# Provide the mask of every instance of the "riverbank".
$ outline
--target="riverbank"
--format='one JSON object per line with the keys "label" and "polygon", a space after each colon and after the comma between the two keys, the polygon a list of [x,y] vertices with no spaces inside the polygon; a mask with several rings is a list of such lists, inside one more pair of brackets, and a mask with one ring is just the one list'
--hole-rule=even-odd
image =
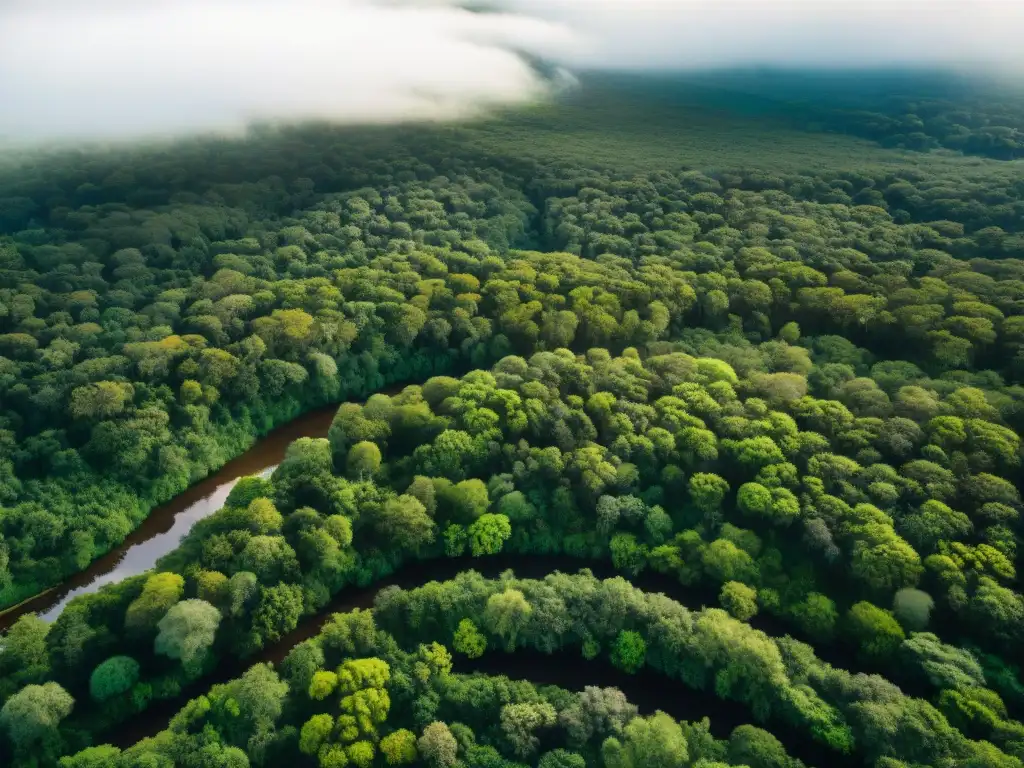
{"label": "riverbank", "polygon": [[339,404],[316,409],[281,425],[257,440],[247,451],[225,463],[222,467],[169,501],[155,508],[145,520],[116,547],[94,561],[86,568],[58,585],[25,600],[0,613],[0,631],[7,629],[24,614],[35,613],[52,622],[69,601],[79,595],[94,592],[102,586],[146,571],[155,566],[158,559],[174,549],[195,522],[209,516],[222,507],[232,487],[241,478],[267,471],[281,462],[289,445],[300,437],[325,437]]}

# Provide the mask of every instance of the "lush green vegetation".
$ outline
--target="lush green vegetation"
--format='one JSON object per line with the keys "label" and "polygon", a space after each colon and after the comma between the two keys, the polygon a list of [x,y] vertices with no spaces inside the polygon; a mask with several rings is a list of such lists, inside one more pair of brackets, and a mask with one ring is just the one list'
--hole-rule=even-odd
{"label": "lush green vegetation", "polygon": [[724,739],[715,739],[707,721],[681,724],[662,712],[640,714],[619,690],[589,686],[579,693],[497,677],[453,673],[459,664],[445,646],[433,641],[407,649],[375,625],[373,614],[365,611],[335,616],[317,637],[295,648],[283,662],[280,673],[268,665],[256,665],[234,682],[217,686],[176,715],[167,731],[122,752],[110,746],[92,747],[60,762],[69,767],[154,765],[244,765],[255,756],[265,764],[305,763],[332,766],[405,765],[505,767],[537,765],[547,768],[580,768],[586,765],[630,766],[640,764],[723,766],[801,766],[769,732],[745,724],[736,728]]}
{"label": "lush green vegetation", "polygon": [[[794,132],[766,113],[757,123],[716,112],[688,122],[662,86],[625,97],[610,85],[567,103],[457,129],[350,131],[315,128],[157,150],[35,158],[0,179],[0,578],[8,604],[54,582],[119,542],[152,507],[218,466],[269,428],[313,406],[364,396],[339,408],[328,439],[299,439],[270,479],[248,478],[153,571],[75,599],[52,625],[27,615],[0,642],[0,759],[14,765],[196,766],[397,764],[678,766],[791,765],[810,743],[830,760],[877,766],[1020,766],[1024,755],[1024,684],[1014,662],[1024,635],[1024,602],[1018,586],[1024,339],[1024,191],[1017,163],[897,152],[836,136]],[[354,585],[370,585],[415,559],[482,558],[502,552],[608,563],[637,585],[649,580],[670,597],[585,575],[521,581],[467,577],[379,595],[375,612],[334,619],[317,640],[296,646],[278,672],[264,665],[188,704],[165,734],[122,752],[100,746],[115,727],[203,682],[225,659],[257,657]],[[644,718],[614,693],[576,693],[451,673],[449,650],[472,660],[490,649],[578,653],[633,673],[643,668],[776,733],[785,746],[750,728],[718,743],[703,726]],[[586,725],[565,714],[594,706],[615,709]],[[392,395],[371,394],[395,382],[417,382]],[[727,123],[729,142],[701,144]]]}

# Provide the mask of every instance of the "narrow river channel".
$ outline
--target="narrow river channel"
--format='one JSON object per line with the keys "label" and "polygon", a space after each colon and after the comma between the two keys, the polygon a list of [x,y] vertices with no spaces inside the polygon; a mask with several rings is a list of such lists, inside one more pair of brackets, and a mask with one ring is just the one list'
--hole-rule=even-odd
{"label": "narrow river channel", "polygon": [[[365,587],[350,587],[340,591],[322,611],[308,618],[277,642],[254,655],[246,658],[224,657],[213,671],[188,687],[174,698],[155,702],[147,709],[105,736],[117,746],[126,747],[167,727],[169,721],[189,700],[207,692],[212,685],[227,682],[239,676],[253,664],[268,662],[278,665],[296,645],[317,635],[334,614],[372,608],[377,594],[389,585],[411,590],[433,580],[444,582],[471,568],[487,578],[496,578],[509,569],[520,579],[542,579],[553,572],[576,573],[587,568],[596,578],[605,579],[620,575],[609,561],[580,560],[566,555],[501,554],[497,556],[445,558],[409,562],[389,577]],[[695,610],[715,603],[713,593],[686,588],[673,578],[648,572],[633,580],[634,586],[650,593],[661,592]],[[722,712],[722,706],[730,710],[729,718],[722,718],[722,725],[731,723],[723,735],[735,725],[752,721],[745,705],[721,701],[713,696],[693,691],[660,677],[657,688],[671,690],[671,696],[692,700],[695,695],[710,708],[704,713]],[[546,671],[546,676],[537,678],[534,682],[554,684],[579,690],[585,685],[617,686],[621,682],[638,679],[608,666],[607,674],[589,681],[582,669],[583,659],[578,657],[579,664],[572,665],[578,684],[569,685],[567,678],[554,676],[551,663],[536,665],[536,672]],[[515,655],[497,653],[479,660],[479,665],[461,658],[459,671],[483,671],[499,674],[493,664],[506,664],[508,676],[530,677]],[[749,623],[768,634],[785,635],[784,625],[768,616],[757,616]],[[689,719],[700,719],[699,709],[683,711],[669,706],[663,694],[653,706]],[[653,702],[643,689],[635,687],[638,705]],[[597,662],[593,670],[600,671],[604,668]],[[562,660],[570,654],[561,653]]]}
{"label": "narrow river channel", "polygon": [[48,622],[54,620],[69,601],[79,595],[94,592],[102,586],[150,570],[161,557],[173,550],[194,524],[222,507],[232,487],[243,477],[271,472],[282,460],[289,444],[302,437],[325,437],[338,407],[333,405],[303,415],[277,428],[258,440],[251,448],[167,503],[155,508],[143,523],[118,546],[60,585],[28,600],[0,615],[0,630],[5,630],[21,616],[30,613],[37,613]]}
{"label": "narrow river channel", "polygon": [[[158,702],[108,734],[100,734],[99,741],[125,748],[168,727],[170,719],[191,699],[206,693],[212,685],[236,678],[255,663],[268,662],[278,665],[298,643],[317,635],[333,614],[372,608],[377,594],[388,585],[410,590],[432,580],[443,581],[471,568],[489,579],[511,569],[518,578],[541,579],[554,572],[576,573],[586,567],[599,579],[619,575],[609,562],[584,561],[563,555],[505,555],[450,558],[411,562],[389,577],[368,587],[344,589],[326,608],[258,654],[247,658],[224,658],[214,671],[170,699]],[[512,654],[493,652],[473,661],[458,656],[455,672],[482,672],[580,691],[589,685],[619,688],[645,715],[660,709],[678,719],[696,721],[709,716],[713,735],[726,739],[732,729],[741,724],[756,724],[748,705],[718,698],[713,692],[691,689],[648,668],[632,675],[617,669],[606,660],[587,661],[569,649],[550,654],[521,649]],[[813,766],[850,768],[859,764],[855,758],[838,754],[807,737],[807,733],[775,718],[763,726],[776,733],[792,755]],[[652,592],[659,586],[674,586],[679,592],[679,582],[650,573],[635,585]],[[773,621],[754,621],[764,630],[779,629]],[[693,609],[701,607],[699,603],[688,606]]]}

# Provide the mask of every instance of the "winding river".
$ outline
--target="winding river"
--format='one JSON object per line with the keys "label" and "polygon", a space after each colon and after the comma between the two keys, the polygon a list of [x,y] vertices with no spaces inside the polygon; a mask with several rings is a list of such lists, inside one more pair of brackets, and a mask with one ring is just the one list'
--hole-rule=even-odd
{"label": "winding river", "polygon": [[60,585],[29,599],[0,615],[0,630],[5,630],[21,616],[30,613],[37,613],[47,621],[53,621],[72,598],[84,594],[94,592],[103,586],[146,571],[154,567],[159,559],[177,547],[181,539],[196,522],[210,515],[222,507],[232,487],[243,477],[258,474],[268,474],[281,462],[289,445],[300,437],[325,437],[338,407],[333,405],[310,412],[283,425],[259,439],[251,448],[167,503],[155,508],[143,523],[118,546]]}
{"label": "winding river", "polygon": [[[242,659],[235,657],[221,659],[214,671],[186,688],[177,697],[153,703],[148,709],[99,739],[125,748],[168,727],[170,719],[189,700],[207,692],[212,685],[236,678],[255,663],[268,662],[278,665],[295,645],[317,635],[333,614],[372,608],[378,592],[391,585],[410,590],[432,580],[447,580],[470,568],[491,579],[510,569],[518,578],[541,579],[556,571],[575,573],[586,567],[597,577],[604,579],[619,575],[610,563],[585,561],[562,555],[500,555],[496,556],[448,558],[411,562],[386,579],[366,587],[343,589],[322,611],[256,655]],[[493,651],[474,661],[457,656],[454,671],[462,673],[480,672],[580,691],[591,685],[619,688],[646,715],[661,710],[680,720],[698,721],[709,716],[711,731],[718,738],[726,738],[736,726],[756,723],[747,705],[719,698],[713,692],[693,690],[646,667],[635,674],[624,673],[604,659],[584,660],[579,653],[565,650],[550,654],[520,648],[513,654]],[[792,755],[811,765],[851,768],[861,763],[851,756],[841,755],[806,737],[807,733],[776,717],[763,726],[775,733]],[[647,573],[634,581],[637,587],[649,592],[661,591],[658,586],[675,586],[674,592],[680,592],[678,581]],[[765,631],[780,630],[780,626],[766,616],[750,622]]]}

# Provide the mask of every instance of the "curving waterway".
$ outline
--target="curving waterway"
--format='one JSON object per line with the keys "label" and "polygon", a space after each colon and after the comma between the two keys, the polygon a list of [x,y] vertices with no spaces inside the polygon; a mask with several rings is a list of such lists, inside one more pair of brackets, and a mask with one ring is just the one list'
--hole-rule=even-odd
{"label": "curving waterway", "polygon": [[0,615],[0,630],[5,630],[24,614],[36,613],[49,622],[54,620],[70,600],[77,596],[97,591],[100,587],[144,572],[154,567],[157,561],[177,547],[183,537],[197,521],[209,516],[222,507],[233,486],[243,477],[259,474],[269,474],[283,459],[288,445],[302,437],[325,437],[338,407],[334,405],[312,411],[281,426],[259,439],[251,448],[170,501],[153,509],[145,521],[118,546],[60,585],[29,599]]}
{"label": "curving waterway", "polygon": [[[578,559],[567,555],[546,554],[542,555],[502,553],[498,555],[478,557],[466,556],[412,561],[402,566],[388,577],[363,587],[347,587],[335,595],[329,604],[271,645],[249,657],[223,657],[212,671],[190,685],[173,698],[155,701],[144,711],[101,738],[121,747],[127,747],[166,728],[171,718],[191,699],[206,693],[213,684],[225,683],[238,677],[254,664],[267,662],[278,665],[296,645],[319,634],[323,627],[334,615],[360,609],[372,609],[378,594],[387,587],[396,586],[403,589],[414,589],[430,581],[445,581],[471,569],[491,580],[510,570],[520,579],[542,579],[554,572],[577,573],[586,568],[599,580],[621,576],[610,561]],[[631,580],[636,587],[650,593],[660,592],[682,602],[686,592],[691,610],[715,603],[714,595],[684,587],[673,578],[649,572]],[[499,653],[477,661],[480,666],[460,657],[460,671],[485,671],[497,675],[494,669],[485,665],[499,662],[508,664],[506,675],[514,676],[519,669],[514,655]],[[759,615],[748,623],[769,634],[781,635],[785,633],[781,623],[769,616]],[[749,712],[743,705],[731,703],[732,715],[721,722],[738,724],[750,721]],[[607,681],[619,671],[609,665],[604,680],[585,681],[582,674],[575,678],[580,690],[584,684],[617,685]],[[547,668],[549,679],[536,678],[535,682],[553,684],[571,688],[563,678],[555,678],[553,668]],[[671,688],[674,696],[697,695],[666,680],[661,680],[660,688]],[[648,701],[642,689],[636,689],[636,703],[641,705]],[[655,706],[669,712],[663,696]],[[705,703],[719,705],[720,701],[711,695]],[[690,712],[685,716],[698,719],[702,716]],[[620,673],[623,679],[634,677]],[[571,665],[579,673],[579,665]],[[561,652],[560,657],[573,655]]]}
{"label": "curving waterway", "polygon": [[[609,562],[584,561],[563,555],[522,555],[504,554],[495,556],[448,558],[411,562],[387,578],[366,587],[343,589],[321,612],[309,618],[275,644],[248,658],[223,658],[214,671],[186,688],[177,697],[153,703],[148,709],[96,740],[126,748],[167,728],[171,718],[191,699],[206,693],[212,685],[234,679],[255,663],[268,662],[278,665],[293,647],[302,641],[316,636],[334,614],[372,608],[379,592],[390,585],[410,590],[432,580],[451,579],[470,568],[487,578],[495,578],[508,569],[521,579],[541,579],[556,571],[576,573],[585,568],[602,580],[619,575]],[[678,719],[696,721],[709,716],[711,731],[718,738],[727,738],[733,727],[756,722],[748,705],[720,698],[710,691],[695,690],[645,667],[634,675],[623,672],[604,659],[584,660],[578,652],[564,650],[549,654],[519,648],[514,654],[490,652],[475,660],[456,657],[455,672],[497,675],[579,691],[590,685],[617,687],[646,715],[660,709]],[[861,763],[854,757],[840,754],[807,737],[807,733],[776,717],[760,725],[776,733],[791,755],[811,765],[853,768]],[[653,592],[664,586],[681,586],[673,580],[650,574],[634,581],[636,587]],[[760,621],[751,622],[766,632],[779,629],[775,622],[762,616]]]}

